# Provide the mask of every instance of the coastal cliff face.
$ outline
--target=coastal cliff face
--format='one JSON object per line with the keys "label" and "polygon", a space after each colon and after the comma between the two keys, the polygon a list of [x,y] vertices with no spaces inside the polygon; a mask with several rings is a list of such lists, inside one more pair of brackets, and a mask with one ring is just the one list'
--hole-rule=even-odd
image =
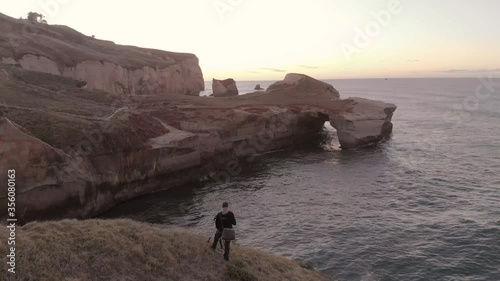
{"label": "coastal cliff face", "polygon": [[153,66],[145,66],[138,69],[129,69],[125,66],[105,61],[84,61],[80,62],[74,66],[67,66],[59,64],[41,55],[37,55],[29,54],[22,57],[15,62],[25,69],[68,77],[78,80],[85,81],[90,89],[98,89],[113,93],[131,95],[141,95],[159,93],[170,93],[192,95],[198,95],[204,86],[203,79],[197,58],[186,59],[178,63],[173,62],[170,66],[162,68]]}
{"label": "coastal cliff face", "polygon": [[[391,119],[396,108],[393,104],[357,98],[340,99],[340,94],[333,86],[301,74],[288,74],[283,81],[276,82],[266,90],[240,96],[212,98],[190,96],[197,95],[204,85],[197,58],[190,54],[182,54],[117,45],[87,37],[65,26],[33,25],[24,21],[11,19],[0,14],[0,110],[0,170],[16,169],[16,205],[17,217],[21,223],[37,220],[65,218],[87,218],[97,215],[119,203],[141,195],[159,191],[209,177],[217,181],[226,181],[238,171],[238,159],[291,146],[309,140],[329,122],[336,128],[342,148],[347,149],[372,145],[384,140],[392,131]],[[0,204],[7,204],[7,190],[0,188]],[[6,182],[6,173],[0,173],[0,182]],[[0,218],[6,217],[5,209],[1,209]]]}
{"label": "coastal cliff face", "polygon": [[[208,248],[206,236],[181,228],[169,229],[153,224],[141,223],[130,220],[107,220],[90,219],[88,220],[65,220],[42,222],[35,222],[16,228],[16,235],[22,242],[16,244],[17,253],[23,253],[16,256],[18,267],[13,275],[4,270],[0,272],[0,280],[46,281],[73,280],[144,280],[152,281],[183,280],[226,281],[244,280],[275,281],[279,280],[302,281],[333,281],[317,270],[313,269],[311,264],[298,261],[294,261],[259,250],[232,244],[230,261],[224,261],[221,252]],[[10,246],[6,243],[0,243],[0,253],[9,253]],[[9,231],[0,231],[0,240],[7,241],[9,237]],[[7,264],[7,257],[1,257],[2,262]]]}
{"label": "coastal cliff face", "polygon": [[[0,65],[0,72],[4,74],[0,86],[3,90],[0,110],[4,112],[4,117],[0,117],[0,167],[17,171],[17,213],[21,222],[36,220],[64,218],[85,218],[95,216],[119,203],[141,195],[163,190],[210,176],[217,181],[227,181],[237,168],[237,159],[294,145],[308,140],[322,129],[325,122],[329,121],[338,131],[340,142],[344,148],[359,147],[376,143],[388,136],[392,128],[391,118],[396,105],[356,98],[340,100],[338,93],[332,86],[304,75],[290,74],[295,80],[286,79],[270,87],[268,91],[227,98],[190,97],[185,95],[154,95],[125,98],[120,95],[77,88],[77,81],[58,76],[29,71]],[[6,191],[0,190],[0,204],[6,203]],[[0,181],[5,181],[5,174],[0,174]]]}
{"label": "coastal cliff face", "polygon": [[160,93],[167,94],[172,93],[176,94],[197,95],[204,89],[204,81],[197,57],[191,54],[176,53],[126,46],[117,45],[112,42],[100,40],[84,35],[66,26],[62,26],[30,23],[26,20],[18,20],[0,14],[0,61],[5,64],[17,65],[29,70],[65,76],[78,80],[85,81],[90,89],[98,89],[117,94],[139,95]]}

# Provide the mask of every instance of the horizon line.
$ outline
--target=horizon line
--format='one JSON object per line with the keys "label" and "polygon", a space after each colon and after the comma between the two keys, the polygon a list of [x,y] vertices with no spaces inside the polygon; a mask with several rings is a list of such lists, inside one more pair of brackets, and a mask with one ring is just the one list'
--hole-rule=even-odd
{"label": "horizon line", "polygon": [[[386,80],[395,79],[477,79],[483,77],[483,78],[486,76],[478,76],[476,77],[401,77],[373,78],[334,78],[320,79],[312,77],[313,78],[321,81],[324,80],[383,80],[388,79]],[[237,82],[274,82],[283,81],[281,80],[239,80],[233,79]],[[500,78],[500,76],[494,76],[491,78]],[[212,80],[205,80],[205,82],[212,82]]]}

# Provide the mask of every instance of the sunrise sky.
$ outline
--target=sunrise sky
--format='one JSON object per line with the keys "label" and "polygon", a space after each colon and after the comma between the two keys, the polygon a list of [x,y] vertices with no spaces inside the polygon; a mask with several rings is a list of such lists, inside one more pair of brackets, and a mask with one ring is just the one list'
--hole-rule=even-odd
{"label": "sunrise sky", "polygon": [[453,0],[372,0],[368,1],[328,0],[147,0],[140,1],[113,0],[0,0],[0,12],[18,18],[33,10],[45,14],[49,24],[62,24],[67,25],[85,34],[123,44],[196,54],[200,59],[200,63],[206,80],[231,77],[240,80],[281,80],[287,72],[304,73],[321,79],[340,78],[431,77],[455,77],[500,76],[500,1],[492,0],[459,1]]}

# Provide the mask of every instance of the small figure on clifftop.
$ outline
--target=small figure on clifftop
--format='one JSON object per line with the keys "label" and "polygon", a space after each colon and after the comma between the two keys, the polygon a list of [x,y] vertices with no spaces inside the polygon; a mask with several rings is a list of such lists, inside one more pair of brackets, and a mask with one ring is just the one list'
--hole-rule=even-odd
{"label": "small figure on clifftop", "polygon": [[217,232],[215,233],[214,240],[211,247],[215,250],[220,238],[221,239],[224,240],[224,258],[227,262],[229,259],[230,241],[235,240],[235,233],[233,229],[233,225],[236,225],[236,220],[233,212],[229,211],[229,203],[225,202],[222,204],[223,210],[215,215],[214,219]]}

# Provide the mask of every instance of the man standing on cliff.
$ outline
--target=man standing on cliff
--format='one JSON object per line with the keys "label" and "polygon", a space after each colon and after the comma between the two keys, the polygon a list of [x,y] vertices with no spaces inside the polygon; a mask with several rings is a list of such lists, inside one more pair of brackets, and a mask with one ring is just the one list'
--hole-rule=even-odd
{"label": "man standing on cliff", "polygon": [[[215,224],[217,231],[215,235],[214,240],[211,247],[215,250],[218,242],[222,237],[223,228],[229,229],[233,229],[233,225],[236,225],[236,220],[233,212],[229,211],[229,205],[227,201],[222,204],[223,209],[221,213],[220,211],[214,218]],[[230,242],[229,240],[224,240],[224,258],[227,262],[229,260]]]}

